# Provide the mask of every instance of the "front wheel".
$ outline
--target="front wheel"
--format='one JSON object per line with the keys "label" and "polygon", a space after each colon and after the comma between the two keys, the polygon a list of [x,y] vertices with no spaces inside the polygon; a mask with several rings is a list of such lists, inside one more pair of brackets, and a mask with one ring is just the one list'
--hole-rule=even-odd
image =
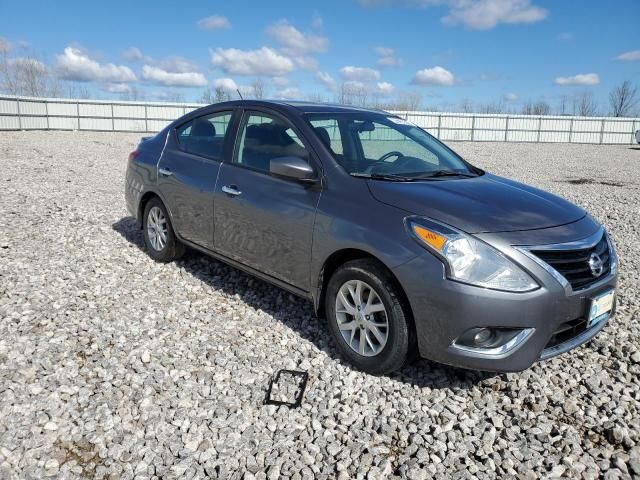
{"label": "front wheel", "polygon": [[161,262],[170,262],[179,258],[184,254],[184,245],[180,243],[175,234],[169,216],[165,207],[159,198],[152,198],[145,206],[143,221],[143,234],[148,253],[154,259]]}
{"label": "front wheel", "polygon": [[342,353],[358,368],[372,374],[384,374],[393,372],[403,366],[409,357],[412,331],[410,325],[408,309],[404,307],[398,287],[388,271],[376,261],[366,259],[348,262],[337,269],[329,281],[325,302],[325,310],[330,331]]}

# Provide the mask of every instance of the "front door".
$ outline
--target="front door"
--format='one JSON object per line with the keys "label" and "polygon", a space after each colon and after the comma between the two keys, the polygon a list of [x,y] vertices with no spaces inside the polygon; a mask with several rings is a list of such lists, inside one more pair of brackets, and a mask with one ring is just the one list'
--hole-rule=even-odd
{"label": "front door", "polygon": [[195,118],[181,125],[170,133],[164,152],[158,164],[158,187],[170,211],[174,229],[181,238],[210,249],[213,248],[213,194],[219,170],[225,155],[231,155],[232,145],[226,145],[227,131],[233,112],[223,111]]}
{"label": "front door", "polygon": [[222,164],[215,190],[214,235],[215,251],[304,290],[309,290],[309,269],[314,219],[321,191],[321,183],[306,184],[293,180],[271,175],[269,171],[270,160],[277,157],[296,156],[310,162],[319,173],[319,168],[302,141],[290,124],[280,116],[259,112],[245,112],[238,130],[235,152],[231,162]]}

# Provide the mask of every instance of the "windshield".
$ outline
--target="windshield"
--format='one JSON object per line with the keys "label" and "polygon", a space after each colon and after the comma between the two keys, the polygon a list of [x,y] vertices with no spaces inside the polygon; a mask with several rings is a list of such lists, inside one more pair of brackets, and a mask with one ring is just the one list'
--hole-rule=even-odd
{"label": "windshield", "polygon": [[474,176],[482,171],[469,165],[442,143],[420,128],[398,117],[372,112],[358,112],[356,113],[321,113],[307,114],[306,118],[315,130],[321,140],[329,149],[338,163],[350,174],[363,177],[409,179],[450,175]]}

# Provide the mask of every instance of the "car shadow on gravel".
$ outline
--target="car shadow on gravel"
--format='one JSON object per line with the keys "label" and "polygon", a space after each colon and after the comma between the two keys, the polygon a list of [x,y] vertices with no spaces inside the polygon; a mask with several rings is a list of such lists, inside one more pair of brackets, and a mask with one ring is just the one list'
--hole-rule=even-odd
{"label": "car shadow on gravel", "polygon": [[[335,360],[350,368],[334,345],[323,322],[318,320],[314,313],[311,303],[301,298],[296,297],[281,289],[206,255],[188,248],[184,256],[175,263],[183,269],[212,288],[232,297],[237,295],[240,300],[256,310],[261,310],[278,320],[323,351]],[[439,364],[425,360],[418,360],[389,376],[390,378],[419,387],[459,389],[471,389],[475,384],[502,376],[496,373],[471,371]],[[134,246],[142,251],[146,251],[142,233],[133,217],[125,217],[112,224],[112,228]],[[228,281],[231,276],[234,281]]]}

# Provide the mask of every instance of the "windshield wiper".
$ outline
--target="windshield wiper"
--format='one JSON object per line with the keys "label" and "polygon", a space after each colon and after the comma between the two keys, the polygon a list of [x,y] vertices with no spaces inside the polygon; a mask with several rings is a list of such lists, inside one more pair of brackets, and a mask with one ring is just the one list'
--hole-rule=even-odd
{"label": "windshield wiper", "polygon": [[437,171],[427,172],[416,177],[411,178],[421,179],[443,177],[448,177],[459,176],[467,178],[470,178],[478,176],[478,174],[469,172],[460,172],[453,170],[435,170]]}
{"label": "windshield wiper", "polygon": [[371,179],[378,180],[397,181],[402,182],[411,181],[415,180],[413,178],[407,177],[391,174],[369,173],[353,172],[349,174],[354,177]]}

